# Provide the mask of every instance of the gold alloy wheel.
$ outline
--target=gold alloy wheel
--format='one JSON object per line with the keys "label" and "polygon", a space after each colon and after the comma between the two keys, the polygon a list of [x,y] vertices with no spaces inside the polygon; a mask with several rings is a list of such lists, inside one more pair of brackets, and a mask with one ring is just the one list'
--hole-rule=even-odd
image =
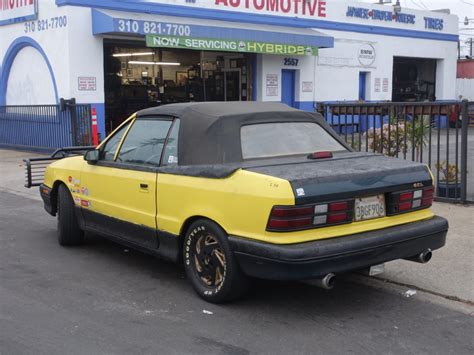
{"label": "gold alloy wheel", "polygon": [[206,286],[213,287],[217,287],[223,282],[226,265],[225,255],[220,246],[216,238],[210,234],[202,236],[196,241],[194,260],[197,273]]}

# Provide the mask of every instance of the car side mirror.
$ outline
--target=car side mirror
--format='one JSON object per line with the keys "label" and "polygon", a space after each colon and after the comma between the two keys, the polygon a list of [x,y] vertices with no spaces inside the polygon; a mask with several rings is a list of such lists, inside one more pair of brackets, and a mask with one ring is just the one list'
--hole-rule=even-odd
{"label": "car side mirror", "polygon": [[94,164],[98,162],[99,158],[99,150],[94,149],[94,150],[87,151],[85,155],[84,156],[84,160],[88,162],[90,164]]}

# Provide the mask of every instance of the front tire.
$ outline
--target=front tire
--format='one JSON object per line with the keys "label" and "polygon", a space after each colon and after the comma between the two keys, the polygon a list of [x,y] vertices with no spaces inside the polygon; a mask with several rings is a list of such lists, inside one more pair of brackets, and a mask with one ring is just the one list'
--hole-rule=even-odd
{"label": "front tire", "polygon": [[183,257],[186,274],[198,295],[205,300],[212,303],[221,303],[237,299],[243,295],[247,291],[249,284],[249,280],[247,276],[243,274],[227,241],[227,234],[216,224],[205,219],[201,219],[193,223],[188,229],[185,236],[183,250]]}
{"label": "front tire", "polygon": [[58,189],[57,227],[58,241],[61,246],[74,246],[83,244],[84,234],[80,228],[75,213],[75,206],[71,195],[66,186],[61,184]]}

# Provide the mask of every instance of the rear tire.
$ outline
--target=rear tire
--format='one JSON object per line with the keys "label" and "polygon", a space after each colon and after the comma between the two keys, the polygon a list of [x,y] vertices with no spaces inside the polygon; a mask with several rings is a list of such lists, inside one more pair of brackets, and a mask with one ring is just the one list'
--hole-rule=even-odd
{"label": "rear tire", "polygon": [[84,233],[80,228],[75,213],[75,206],[71,195],[66,186],[61,184],[58,189],[57,225],[58,241],[61,246],[71,246],[82,245],[84,238]]}
{"label": "rear tire", "polygon": [[185,236],[183,250],[183,255],[184,265],[187,277],[191,282],[194,289],[200,297],[209,302],[214,303],[222,303],[238,299],[245,294],[249,286],[249,278],[243,274],[227,241],[227,234],[216,224],[208,220],[200,219],[193,223],[188,229]]}

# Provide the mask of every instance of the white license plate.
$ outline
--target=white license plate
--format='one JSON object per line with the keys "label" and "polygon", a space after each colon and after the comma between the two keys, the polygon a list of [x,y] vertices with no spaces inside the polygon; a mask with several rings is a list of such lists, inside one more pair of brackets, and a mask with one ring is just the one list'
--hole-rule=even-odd
{"label": "white license plate", "polygon": [[385,202],[384,195],[382,194],[380,195],[360,198],[356,198],[355,203],[355,221],[359,221],[383,217],[386,215],[385,206]]}

